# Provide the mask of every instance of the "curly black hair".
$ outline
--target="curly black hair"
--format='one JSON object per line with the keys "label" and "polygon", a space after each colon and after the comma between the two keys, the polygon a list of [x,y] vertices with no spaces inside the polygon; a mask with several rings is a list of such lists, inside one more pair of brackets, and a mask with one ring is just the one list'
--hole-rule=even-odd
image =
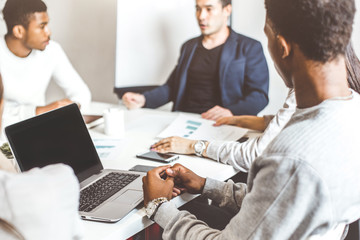
{"label": "curly black hair", "polygon": [[3,16],[7,26],[7,34],[12,34],[12,31],[15,25],[20,25],[24,26],[27,30],[28,25],[30,21],[30,17],[36,12],[45,12],[47,11],[47,7],[45,3],[43,1],[39,0],[7,0],[5,5],[3,9]]}
{"label": "curly black hair", "polygon": [[298,44],[304,55],[309,59],[323,63],[335,59],[339,54],[344,55],[347,46],[350,40],[353,26],[353,22],[356,9],[354,0],[265,0],[265,6],[267,14],[267,18],[271,21],[275,32],[282,35],[287,39]]}

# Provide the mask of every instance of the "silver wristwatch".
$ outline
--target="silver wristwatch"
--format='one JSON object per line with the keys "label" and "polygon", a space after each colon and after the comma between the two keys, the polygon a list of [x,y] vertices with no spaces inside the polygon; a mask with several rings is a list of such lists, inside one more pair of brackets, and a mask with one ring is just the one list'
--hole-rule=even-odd
{"label": "silver wristwatch", "polygon": [[198,141],[194,144],[194,151],[197,156],[202,156],[203,153],[206,148],[206,142],[208,141],[200,140]]}
{"label": "silver wristwatch", "polygon": [[168,199],[164,197],[162,197],[154,199],[148,203],[146,209],[145,207],[146,216],[152,220],[154,219],[150,218],[154,215],[157,209],[162,203],[167,202],[168,202]]}

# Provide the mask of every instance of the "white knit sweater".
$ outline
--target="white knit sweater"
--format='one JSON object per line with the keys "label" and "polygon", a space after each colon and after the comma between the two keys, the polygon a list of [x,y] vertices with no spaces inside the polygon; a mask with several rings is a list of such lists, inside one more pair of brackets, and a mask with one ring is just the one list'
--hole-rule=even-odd
{"label": "white knit sweater", "polygon": [[58,43],[51,41],[44,51],[36,50],[32,50],[29,56],[22,58],[16,56],[8,49],[4,37],[0,37],[0,72],[2,76],[4,87],[4,98],[5,102],[3,119],[4,125],[6,125],[26,119],[35,115],[36,106],[45,106],[45,93],[52,77],[63,90],[68,98],[83,105],[87,105],[91,100],[91,94],[87,86],[72,66],[62,48]]}

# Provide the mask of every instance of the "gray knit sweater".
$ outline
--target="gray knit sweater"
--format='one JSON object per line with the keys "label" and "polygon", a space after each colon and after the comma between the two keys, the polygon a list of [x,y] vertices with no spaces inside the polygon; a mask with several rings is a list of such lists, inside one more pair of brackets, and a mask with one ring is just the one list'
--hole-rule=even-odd
{"label": "gray knit sweater", "polygon": [[212,229],[189,213],[185,211],[179,211],[171,202],[161,205],[155,217],[155,221],[164,229],[163,239],[297,239],[305,239],[312,235],[325,233],[335,226],[341,223],[350,223],[360,217],[360,96],[353,92],[352,100],[327,100],[316,106],[305,109],[297,109],[290,121],[259,158],[254,161],[249,173],[248,184],[235,184],[231,181],[224,183],[207,178],[203,194],[217,202],[235,215],[223,231]]}

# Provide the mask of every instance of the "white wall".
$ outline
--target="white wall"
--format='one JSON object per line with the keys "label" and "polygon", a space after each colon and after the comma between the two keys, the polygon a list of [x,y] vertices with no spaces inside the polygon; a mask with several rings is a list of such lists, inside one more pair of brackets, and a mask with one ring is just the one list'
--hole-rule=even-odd
{"label": "white wall", "polygon": [[355,0],[357,11],[354,22],[353,32],[352,41],[354,48],[358,57],[360,57],[360,0]]}
{"label": "white wall", "polygon": [[[113,91],[115,75],[115,51],[116,29],[116,0],[45,0],[47,5],[50,18],[50,23],[53,33],[53,39],[57,41],[61,44],[74,66],[90,88],[94,100],[108,102],[117,102],[117,98]],[[49,91],[50,93],[55,91]]]}
{"label": "white wall", "polygon": [[259,115],[268,114],[275,114],[282,105],[287,95],[288,90],[274,68],[271,58],[267,50],[267,40],[263,30],[265,19],[265,14],[264,1],[242,0],[233,0],[233,18],[232,25],[234,30],[238,32],[251,37],[261,42],[263,47],[267,62],[269,67],[270,77],[269,102],[268,106],[261,112],[260,111]]}
{"label": "white wall", "polygon": [[[117,0],[45,0],[47,5],[53,34],[52,38],[61,44],[73,64],[90,88],[94,101],[117,102],[117,98],[113,93],[113,88],[115,83],[116,19]],[[270,102],[268,106],[262,113],[274,113],[282,104],[286,95],[286,90],[281,80],[274,69],[273,64],[267,52],[267,45],[266,38],[262,31],[265,17],[264,4],[262,0],[233,0],[233,26],[235,30],[255,38],[262,42],[270,70]],[[179,49],[174,42],[167,41],[170,37],[166,30],[172,27],[176,31],[175,25],[183,23],[175,16],[172,21],[159,24],[158,28],[163,31],[161,37],[165,39],[163,46],[164,50],[157,55],[162,55],[161,60],[164,65],[172,67],[175,63],[179,54]],[[142,15],[135,9],[142,7],[145,11],[145,6],[139,6],[137,1],[130,1],[118,0],[120,9],[133,13],[134,22],[141,22]],[[355,21],[353,40],[355,50],[360,57],[360,14],[357,13]],[[184,12],[180,9],[176,10],[182,14],[188,14],[189,21],[196,23],[194,11],[187,7],[194,4],[194,0],[171,0],[184,5],[190,12]],[[158,10],[162,9],[163,15],[167,17],[172,14],[166,10],[173,8],[169,0],[156,0],[162,6],[157,6]],[[129,21],[124,37],[135,35],[144,31],[144,29],[131,27],[132,21]],[[63,93],[52,85],[49,90],[49,100],[55,99]],[[139,71],[139,66],[128,65],[129,71]],[[0,20],[0,33],[5,33],[5,24]],[[162,83],[166,80],[165,76],[153,83]],[[146,36],[140,40],[144,45],[148,42]],[[164,57],[170,51],[172,58],[168,59]],[[360,7],[360,0],[355,0],[359,9]],[[0,9],[5,1],[0,0]],[[162,16],[153,21],[159,22]],[[190,35],[195,33],[191,31]]]}

